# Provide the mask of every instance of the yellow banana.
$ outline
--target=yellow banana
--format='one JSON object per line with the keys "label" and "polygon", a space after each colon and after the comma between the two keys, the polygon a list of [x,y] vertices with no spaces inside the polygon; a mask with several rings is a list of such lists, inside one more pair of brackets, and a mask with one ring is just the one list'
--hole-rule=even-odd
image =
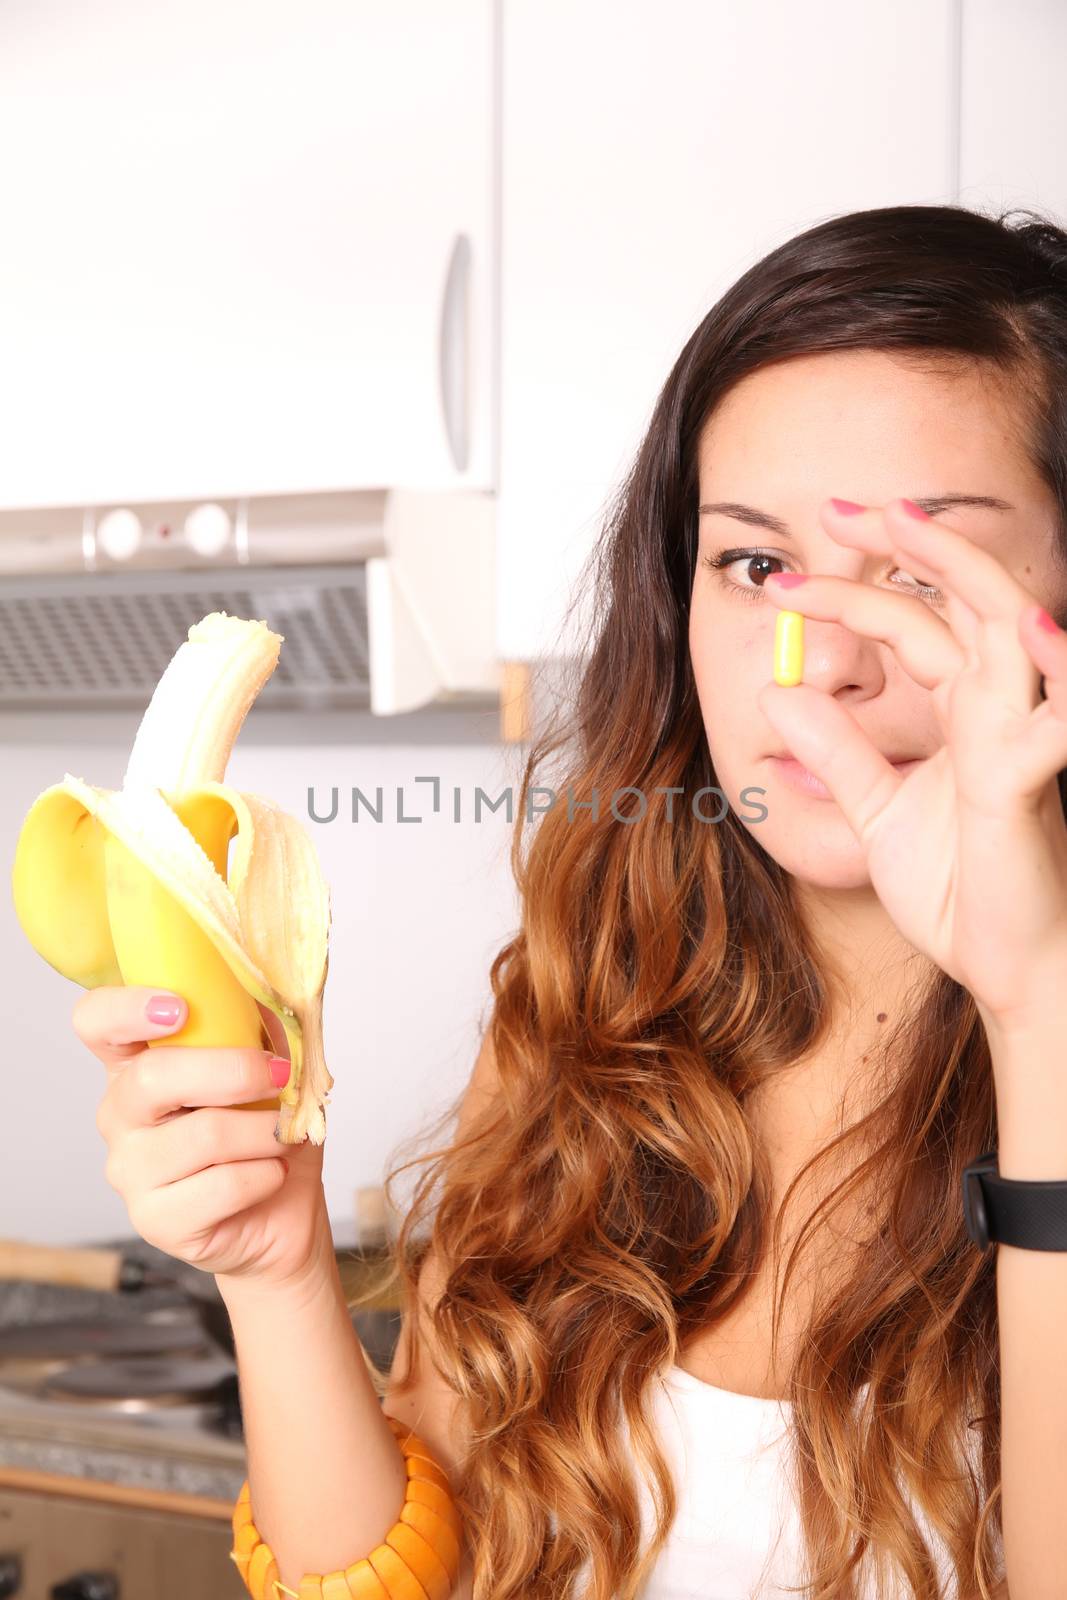
{"label": "yellow banana", "polygon": [[215,612],[193,626],[161,677],[137,732],[121,790],[100,789],[71,774],[39,795],[23,821],[11,876],[15,911],[29,942],[51,966],[83,987],[125,983],[170,989],[186,997],[190,1012],[184,1027],[148,1045],[271,1046],[257,1001],[276,1014],[284,1027],[292,1064],[290,1080],[278,1097],[247,1108],[279,1106],[275,1136],[285,1143],[324,1142],[326,1104],[334,1081],[325,1064],[321,1004],[328,966],[330,899],[312,841],[298,821],[261,796],[239,792],[222,781],[233,746],[250,706],[275,668],[283,638],[261,622]]}

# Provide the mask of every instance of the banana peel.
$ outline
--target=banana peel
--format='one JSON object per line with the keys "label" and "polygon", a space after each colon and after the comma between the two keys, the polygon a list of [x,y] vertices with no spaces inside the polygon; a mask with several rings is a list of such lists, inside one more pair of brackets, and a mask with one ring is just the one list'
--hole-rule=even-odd
{"label": "banana peel", "polygon": [[334,1081],[325,1064],[321,1004],[328,968],[330,898],[313,843],[298,821],[265,797],[239,791],[221,781],[242,720],[277,662],[282,637],[258,622],[213,613],[193,626],[163,675],[141,724],[121,790],[103,789],[69,773],[37,797],[23,821],[11,873],[16,916],[30,943],[55,970],[87,989],[104,984],[136,984],[168,989],[185,997],[190,1012],[183,1028],[148,1044],[271,1048],[260,1005],[275,1013],[284,1030],[291,1062],[290,1080],[277,1097],[248,1108],[279,1107],[275,1135],[282,1143],[324,1142],[326,1104]]}

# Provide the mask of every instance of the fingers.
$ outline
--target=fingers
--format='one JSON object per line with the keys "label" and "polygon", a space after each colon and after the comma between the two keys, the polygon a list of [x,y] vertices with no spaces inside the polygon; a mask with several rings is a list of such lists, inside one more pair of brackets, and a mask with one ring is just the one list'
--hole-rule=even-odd
{"label": "fingers", "polygon": [[[1018,742],[1015,754],[1018,765],[1021,792],[1029,798],[1038,798],[1048,785],[1067,764],[1067,636],[1041,607],[1028,607],[1019,620],[1019,638],[1045,682],[1045,697],[1032,712]],[[1043,617],[1054,622],[1051,628],[1041,622]]]}
{"label": "fingers", "polygon": [[144,1239],[171,1254],[194,1264],[204,1247],[195,1243],[210,1236],[211,1229],[277,1193],[288,1179],[282,1157],[242,1160],[206,1168],[174,1184],[142,1190],[126,1202],[133,1227]]}
{"label": "fingers", "polygon": [[831,575],[808,575],[802,585],[790,588],[776,582],[781,574],[770,574],[764,579],[763,592],[782,610],[796,610],[809,619],[838,622],[859,634],[888,644],[909,676],[922,687],[932,690],[957,673],[963,663],[963,653],[949,626],[931,610],[924,601],[903,593],[890,593],[859,581]]}
{"label": "fingers", "polygon": [[[942,562],[936,569],[929,564],[929,539],[918,549],[918,541],[924,536],[914,533],[919,523],[903,509],[904,501],[896,500],[883,507],[872,505],[855,515],[844,514],[829,500],[819,509],[823,525],[835,541],[879,555],[890,557],[904,569],[911,579],[938,588],[945,627],[950,630],[963,657],[977,650],[980,630],[979,618],[945,574]],[[925,607],[931,602],[916,595],[915,602]],[[942,530],[945,525],[929,520],[929,526]],[[971,550],[977,547],[965,541]]]}
{"label": "fingers", "polygon": [[958,531],[924,514],[916,515],[906,510],[909,502],[895,498],[884,507],[885,524],[892,544],[920,560],[931,581],[956,594],[981,621],[1007,620],[1013,623],[1021,607],[1034,599],[1007,570],[996,556]]}
{"label": "fingers", "polygon": [[108,1093],[117,1120],[128,1126],[153,1126],[184,1108],[233,1106],[264,1099],[277,1099],[280,1090],[269,1072],[270,1053],[251,1048],[221,1048],[186,1046],[160,1046],[150,1051],[144,1050],[117,1076]]}
{"label": "fingers", "polygon": [[[1017,622],[1020,611],[1034,599],[994,554],[956,530],[922,512],[908,510],[912,503],[899,497],[880,507],[867,507],[862,515],[844,516],[828,501],[820,511],[828,533],[840,542],[894,557],[915,579],[938,586],[945,596],[943,625],[957,643],[961,667],[966,659],[978,666],[984,683],[1023,717],[1035,706],[1038,696],[1038,678],[1025,651],[1019,649]],[[937,686],[918,678],[925,688]]]}
{"label": "fingers", "polygon": [[[70,1018],[75,1034],[112,1074],[122,1068],[130,1059],[140,1054],[146,1042],[174,1032],[184,1025],[187,1015],[187,1001],[171,992],[140,986],[109,986],[84,991],[75,1004]],[[177,1002],[179,1015],[169,1022],[153,1021],[148,1014],[149,1003],[158,996]]]}
{"label": "fingers", "polygon": [[764,716],[785,740],[792,754],[826,785],[860,842],[868,845],[873,828],[897,792],[908,780],[879,752],[838,699],[804,683],[789,688],[768,683],[759,690],[756,699]]}
{"label": "fingers", "polygon": [[130,1127],[111,1145],[105,1168],[106,1181],[128,1201],[149,1189],[173,1186],[211,1166],[282,1156],[286,1154],[273,1136],[278,1116],[275,1111],[245,1111],[208,1108],[189,1111],[160,1125]]}

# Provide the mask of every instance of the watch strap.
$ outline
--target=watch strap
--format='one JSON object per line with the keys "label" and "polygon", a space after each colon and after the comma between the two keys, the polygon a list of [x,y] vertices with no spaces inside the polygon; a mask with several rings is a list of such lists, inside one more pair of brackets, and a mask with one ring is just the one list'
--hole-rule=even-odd
{"label": "watch strap", "polygon": [[1002,1243],[1019,1248],[1067,1252],[1067,1179],[1017,1180],[1001,1177],[997,1169],[997,1151],[989,1150],[963,1170],[963,1196],[965,1220],[969,1237],[983,1250],[991,1243]]}

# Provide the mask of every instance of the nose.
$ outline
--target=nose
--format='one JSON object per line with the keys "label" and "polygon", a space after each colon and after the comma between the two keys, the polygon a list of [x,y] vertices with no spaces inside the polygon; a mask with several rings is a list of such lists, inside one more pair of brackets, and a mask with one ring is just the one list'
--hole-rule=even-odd
{"label": "nose", "polygon": [[883,686],[887,675],[886,654],[890,647],[856,632],[843,624],[806,618],[804,624],[804,650],[803,681],[828,693],[839,694],[843,689],[868,694],[877,693]]}

